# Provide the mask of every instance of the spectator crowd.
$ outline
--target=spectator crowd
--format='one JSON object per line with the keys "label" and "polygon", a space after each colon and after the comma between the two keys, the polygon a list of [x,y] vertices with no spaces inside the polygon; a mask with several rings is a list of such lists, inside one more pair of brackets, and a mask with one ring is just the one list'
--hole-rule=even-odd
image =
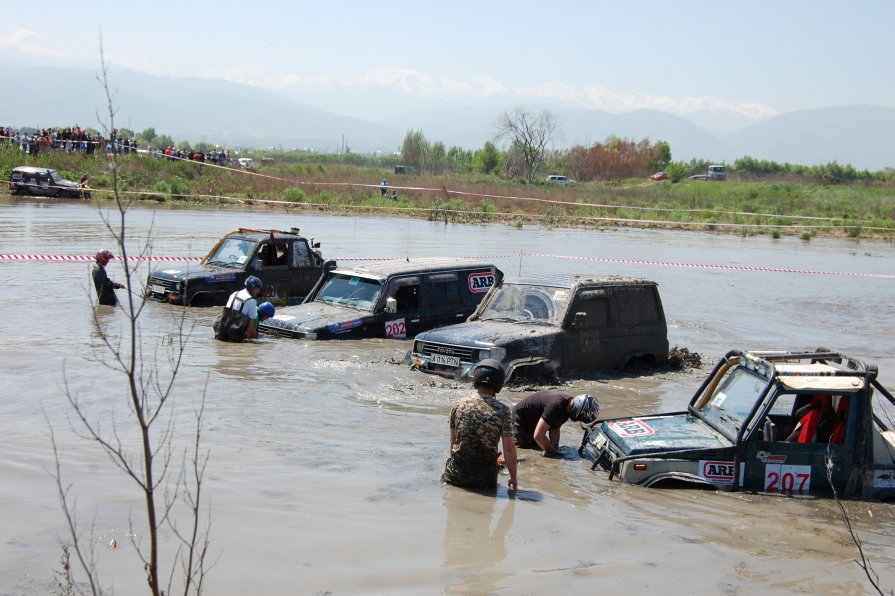
{"label": "spectator crowd", "polygon": [[20,148],[22,152],[34,155],[50,151],[63,151],[94,155],[100,152],[105,154],[114,152],[120,154],[145,153],[158,158],[190,160],[205,163],[206,161],[220,165],[228,165],[230,161],[230,153],[228,149],[205,152],[197,150],[183,150],[171,146],[163,148],[149,146],[145,151],[139,151],[137,140],[121,136],[117,129],[112,129],[109,138],[89,133],[80,127],[72,127],[43,129],[32,132],[27,130],[17,131],[10,127],[0,127],[0,143],[12,144]]}

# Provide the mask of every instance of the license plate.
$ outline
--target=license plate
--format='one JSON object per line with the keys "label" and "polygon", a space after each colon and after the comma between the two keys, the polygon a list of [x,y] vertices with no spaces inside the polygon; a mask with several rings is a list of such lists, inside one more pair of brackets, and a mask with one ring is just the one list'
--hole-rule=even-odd
{"label": "license plate", "polygon": [[608,440],[606,435],[599,433],[593,437],[592,442],[594,448],[598,451],[602,451],[606,444]]}
{"label": "license plate", "polygon": [[452,367],[459,368],[460,364],[460,358],[456,356],[450,356],[439,354],[433,354],[431,360],[433,364],[435,364]]}
{"label": "license plate", "polygon": [[166,290],[164,286],[154,284],[150,284],[150,292],[160,294],[164,295]]}

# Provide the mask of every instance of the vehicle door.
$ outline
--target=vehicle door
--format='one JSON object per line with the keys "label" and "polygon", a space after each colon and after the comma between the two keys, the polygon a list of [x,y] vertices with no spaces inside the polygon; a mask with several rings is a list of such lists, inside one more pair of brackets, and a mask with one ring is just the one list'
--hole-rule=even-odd
{"label": "vehicle door", "polygon": [[[377,318],[381,318],[384,329],[384,336],[388,338],[399,339],[413,338],[418,333],[425,330],[425,320],[423,316],[421,289],[422,279],[420,275],[406,275],[393,277],[386,282],[386,289],[385,296],[378,307]],[[384,311],[389,298],[394,299],[396,311],[392,314]]]}
{"label": "vehicle door", "polygon": [[45,170],[31,175],[32,180],[29,183],[29,189],[32,194],[43,196],[51,196],[56,194],[57,189],[52,188],[53,182],[49,174]]}
{"label": "vehicle door", "polygon": [[320,277],[320,269],[316,267],[306,241],[302,239],[289,240],[278,239],[263,241],[259,246],[253,261],[257,274],[264,282],[268,299],[279,303],[292,304],[299,304]]}
{"label": "vehicle door", "polygon": [[659,303],[657,288],[653,285],[620,285],[611,288],[613,296],[612,301],[616,315],[611,331],[616,358],[613,366],[618,366],[634,355],[651,354],[661,354],[663,358],[667,351],[667,332],[665,328],[664,316]]}
{"label": "vehicle door", "polygon": [[599,287],[579,288],[563,325],[564,331],[564,352],[566,366],[571,370],[586,370],[598,368],[611,368],[614,364],[614,355],[615,351],[611,332],[613,319],[610,307],[610,298],[605,288]]}
{"label": "vehicle door", "polygon": [[[749,490],[792,496],[832,493],[827,474],[827,460],[832,461],[831,479],[839,494],[843,495],[852,472],[860,472],[854,465],[856,437],[859,433],[859,424],[855,424],[858,403],[857,394],[827,393],[832,399],[832,414],[818,425],[815,442],[801,442],[793,433],[799,434],[796,412],[806,401],[810,404],[813,394],[784,390],[776,395],[765,415],[757,415],[744,432],[745,445],[742,451],[744,467],[743,487]],[[842,426],[837,441],[835,428],[838,424]]]}
{"label": "vehicle door", "polygon": [[468,271],[459,272],[453,271],[443,271],[425,275],[424,280],[421,299],[422,303],[420,316],[419,331],[422,331],[446,325],[463,322],[472,311],[467,307],[464,292],[470,294],[467,284],[467,276],[472,274]]}

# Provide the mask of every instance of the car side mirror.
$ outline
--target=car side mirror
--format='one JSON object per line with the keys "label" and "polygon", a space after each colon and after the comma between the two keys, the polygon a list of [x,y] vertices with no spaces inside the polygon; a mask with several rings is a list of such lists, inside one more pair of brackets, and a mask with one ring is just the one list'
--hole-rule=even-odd
{"label": "car side mirror", "polygon": [[587,312],[576,312],[574,316],[573,328],[577,330],[584,328],[587,316]]}
{"label": "car side mirror", "polygon": [[763,443],[766,448],[767,444],[778,441],[776,425],[774,423],[770,418],[767,418],[764,423],[763,430]]}
{"label": "car side mirror", "polygon": [[395,298],[389,297],[386,301],[384,312],[392,314],[397,312],[397,302]]}

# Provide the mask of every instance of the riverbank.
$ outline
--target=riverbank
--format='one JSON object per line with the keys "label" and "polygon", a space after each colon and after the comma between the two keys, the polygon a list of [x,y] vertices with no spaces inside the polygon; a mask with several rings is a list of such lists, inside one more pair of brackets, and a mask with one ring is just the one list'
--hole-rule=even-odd
{"label": "riverbank", "polygon": [[[767,179],[739,180],[734,172],[724,183],[695,180],[654,182],[634,179],[617,182],[592,182],[569,185],[526,184],[483,175],[413,176],[388,174],[379,168],[343,165],[265,163],[248,170],[205,163],[159,159],[138,155],[117,156],[117,182],[120,196],[127,201],[147,201],[172,205],[231,205],[341,213],[396,215],[452,223],[500,223],[518,228],[530,223],[546,227],[629,227],[698,230],[744,235],[797,236],[807,241],[816,236],[895,240],[895,186],[885,183],[823,184],[801,180]],[[109,162],[103,158],[87,158],[77,154],[51,153],[29,156],[14,150],[0,150],[0,175],[7,176],[13,167],[24,164],[51,167],[73,180],[87,173],[96,200],[111,200],[113,184]],[[379,181],[389,176],[389,190],[398,193],[396,199],[381,195]]]}

